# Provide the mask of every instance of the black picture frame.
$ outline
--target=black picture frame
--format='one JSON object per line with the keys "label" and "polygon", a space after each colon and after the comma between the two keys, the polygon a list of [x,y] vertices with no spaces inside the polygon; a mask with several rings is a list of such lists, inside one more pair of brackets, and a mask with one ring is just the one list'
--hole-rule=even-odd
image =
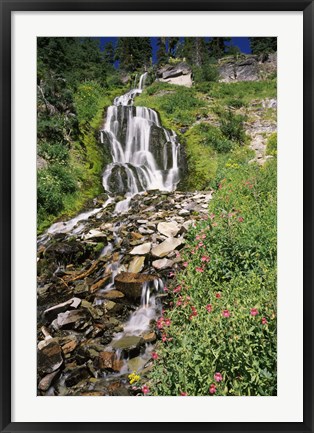
{"label": "black picture frame", "polygon": [[[0,360],[1,382],[0,392],[1,410],[1,432],[107,432],[158,431],[166,433],[172,431],[217,431],[239,432],[243,431],[276,432],[313,432],[313,297],[312,292],[313,284],[312,240],[313,230],[312,170],[313,166],[313,72],[313,52],[314,8],[313,1],[277,0],[157,0],[137,0],[133,1],[117,0],[95,0],[91,1],[79,0],[72,1],[54,0],[22,0],[18,1],[0,0],[1,28],[1,101],[0,129],[1,133],[0,154],[1,173],[0,192],[0,239],[1,243],[0,260],[1,355]],[[115,10],[128,11],[178,11],[186,11],[302,11],[304,27],[303,32],[304,49],[303,53],[304,69],[304,141],[303,145],[304,157],[304,266],[304,302],[303,306],[304,316],[304,351],[303,355],[304,369],[303,422],[297,423],[280,422],[276,423],[224,423],[152,423],[148,424],[139,422],[131,423],[114,422],[104,423],[45,423],[33,423],[11,422],[11,289],[11,149],[11,12],[16,11],[107,11]],[[291,381],[298,380],[292,371]]]}

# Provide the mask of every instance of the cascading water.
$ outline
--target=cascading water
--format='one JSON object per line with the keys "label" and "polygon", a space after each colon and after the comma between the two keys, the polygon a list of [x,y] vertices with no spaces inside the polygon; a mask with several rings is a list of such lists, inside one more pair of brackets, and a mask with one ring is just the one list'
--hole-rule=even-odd
{"label": "cascading water", "polygon": [[140,76],[139,87],[130,91],[114,100],[114,105],[108,108],[106,121],[101,134],[101,142],[109,144],[112,158],[112,163],[107,166],[103,175],[103,185],[105,190],[112,194],[125,194],[126,199],[118,204],[116,211],[122,212],[128,209],[128,204],[131,197],[140,192],[154,189],[171,191],[175,189],[179,181],[179,173],[178,162],[180,147],[175,133],[162,127],[157,112],[149,108],[133,106],[134,98],[142,92],[147,73]]}

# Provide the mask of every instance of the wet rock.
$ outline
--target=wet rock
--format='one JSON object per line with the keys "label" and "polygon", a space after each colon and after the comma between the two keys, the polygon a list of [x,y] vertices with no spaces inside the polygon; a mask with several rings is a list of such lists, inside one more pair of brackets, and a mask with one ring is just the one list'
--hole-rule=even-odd
{"label": "wet rock", "polygon": [[109,273],[103,278],[102,278],[92,285],[89,289],[90,293],[94,293],[96,292],[105,286],[109,281],[111,277],[111,274]]}
{"label": "wet rock", "polygon": [[99,364],[99,368],[102,369],[107,369],[119,372],[123,366],[124,363],[123,360],[117,358],[114,352],[104,351],[99,354],[98,362]]}
{"label": "wet rock", "polygon": [[129,265],[128,271],[132,273],[137,273],[141,272],[144,267],[145,257],[141,256],[136,256],[131,262]]}
{"label": "wet rock", "polygon": [[132,249],[133,250],[129,253],[132,255],[144,255],[149,253],[151,249],[151,243],[149,242],[142,244]]}
{"label": "wet rock", "polygon": [[144,366],[146,363],[148,361],[139,356],[138,356],[128,360],[127,364],[128,368],[129,371],[136,372],[141,371]]}
{"label": "wet rock", "polygon": [[155,333],[156,332],[150,332],[143,335],[144,342],[147,343],[152,343],[156,341],[157,337]]}
{"label": "wet rock", "polygon": [[167,269],[172,267],[174,263],[173,261],[166,258],[164,258],[162,259],[156,260],[152,262],[152,265],[155,269],[160,270]]}
{"label": "wet rock", "polygon": [[102,232],[98,230],[94,229],[93,229],[88,232],[88,233],[84,235],[84,240],[102,241],[104,241],[105,240],[107,236]]}
{"label": "wet rock", "polygon": [[86,256],[86,251],[82,243],[74,239],[70,239],[72,240],[67,240],[49,243],[51,244],[46,248],[44,255],[46,259],[51,260],[59,264],[60,263],[64,264],[73,263],[81,263],[85,260]]}
{"label": "wet rock", "polygon": [[175,238],[169,238],[155,247],[153,248],[151,252],[154,257],[157,257],[162,258],[166,256],[171,252],[177,248],[182,244],[182,240]]}
{"label": "wet rock", "polygon": [[123,354],[125,354],[131,357],[137,356],[139,354],[141,346],[144,344],[144,340],[142,337],[138,336],[125,336],[117,340],[112,342],[111,345],[114,349],[118,349],[122,350]]}
{"label": "wet rock", "polygon": [[74,297],[63,303],[54,306],[44,311],[44,318],[49,321],[53,320],[58,314],[67,310],[70,308],[75,309],[79,306],[81,302],[81,298],[76,298]]}
{"label": "wet rock", "polygon": [[137,219],[137,223],[140,224],[144,224],[148,223],[148,220],[143,219],[139,219],[138,221]]}
{"label": "wet rock", "polygon": [[122,272],[115,277],[115,287],[124,294],[128,297],[133,299],[137,299],[141,297],[142,287],[145,282],[149,282],[154,281],[157,277],[152,275],[126,272]]}
{"label": "wet rock", "polygon": [[170,238],[171,237],[175,237],[178,233],[180,229],[180,228],[176,222],[162,222],[158,224],[157,229],[159,232],[160,233]]}
{"label": "wet rock", "polygon": [[43,378],[42,378],[40,382],[39,381],[38,389],[42,391],[47,391],[51,385],[56,376],[59,374],[59,370],[58,370],[48,374]]}
{"label": "wet rock", "polygon": [[40,350],[38,352],[38,368],[39,372],[44,373],[51,373],[55,371],[62,365],[63,361],[62,355],[61,348],[55,341],[53,341]]}
{"label": "wet rock", "polygon": [[65,385],[68,387],[72,387],[76,385],[81,381],[90,377],[90,373],[86,366],[84,365],[79,367],[78,367],[65,371]]}
{"label": "wet rock", "polygon": [[89,289],[88,285],[85,283],[80,283],[76,285],[74,289],[74,294],[77,295],[82,295],[88,293]]}

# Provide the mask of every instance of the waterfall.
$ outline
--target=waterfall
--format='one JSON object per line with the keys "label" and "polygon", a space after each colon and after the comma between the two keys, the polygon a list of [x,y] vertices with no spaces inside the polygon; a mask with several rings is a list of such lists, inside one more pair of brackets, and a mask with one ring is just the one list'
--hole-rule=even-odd
{"label": "waterfall", "polygon": [[141,93],[145,84],[147,73],[143,73],[140,78],[138,88],[133,89],[125,94],[115,98],[114,104],[108,108],[106,121],[101,133],[101,143],[109,145],[112,159],[112,163],[107,165],[103,174],[103,187],[110,194],[126,194],[126,199],[120,207],[122,211],[126,210],[131,197],[140,192],[154,189],[170,191],[175,189],[179,181],[179,173],[178,162],[180,147],[175,133],[162,127],[157,112],[147,107],[134,107],[133,103],[136,96]]}

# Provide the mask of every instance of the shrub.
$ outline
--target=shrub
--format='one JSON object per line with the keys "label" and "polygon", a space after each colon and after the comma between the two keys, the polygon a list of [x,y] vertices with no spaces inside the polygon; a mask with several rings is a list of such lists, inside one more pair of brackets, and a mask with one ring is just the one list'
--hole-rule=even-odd
{"label": "shrub", "polygon": [[39,143],[38,150],[38,154],[48,161],[53,162],[62,162],[68,160],[69,152],[67,147],[65,144],[58,142],[53,142],[43,141]]}
{"label": "shrub", "polygon": [[219,121],[220,123],[220,127],[221,131],[226,138],[233,141],[243,145],[246,139],[245,131],[243,125],[245,118],[244,116],[238,114],[234,114],[230,109],[227,111],[221,112]]}

